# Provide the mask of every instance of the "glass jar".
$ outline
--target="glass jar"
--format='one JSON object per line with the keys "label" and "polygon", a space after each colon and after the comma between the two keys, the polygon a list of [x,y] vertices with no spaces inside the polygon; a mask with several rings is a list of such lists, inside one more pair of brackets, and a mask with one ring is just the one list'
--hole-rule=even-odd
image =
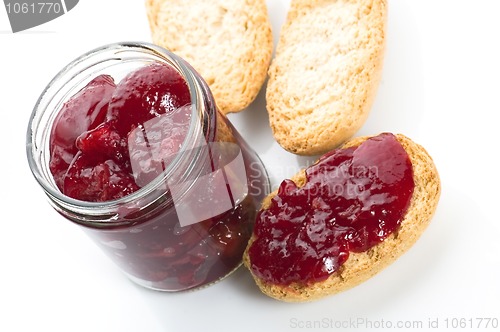
{"label": "glass jar", "polygon": [[[207,285],[222,279],[241,265],[242,255],[251,234],[256,213],[262,200],[269,192],[270,187],[265,168],[256,153],[251,150],[224,115],[219,112],[207,85],[197,72],[182,59],[166,50],[148,43],[116,43],[88,52],[65,67],[46,87],[34,108],[29,124],[27,136],[27,152],[30,168],[55,210],[67,219],[79,225],[130,279],[147,288],[165,291],[179,291]],[[131,160],[134,177],[140,189],[121,198],[102,202],[81,201],[64,195],[57,185],[50,168],[51,136],[59,114],[65,103],[93,79],[102,74],[109,75],[117,82],[133,71],[153,63],[162,63],[172,67],[185,81],[189,89],[191,104],[182,108],[190,119],[184,126],[185,134],[178,153],[163,160],[154,176],[141,174],[141,162]],[[142,125],[140,135],[152,146],[151,139],[159,144],[169,133],[153,129],[162,125],[162,116]],[[130,156],[135,153],[133,143],[128,146]],[[146,151],[152,155],[156,151]]]}

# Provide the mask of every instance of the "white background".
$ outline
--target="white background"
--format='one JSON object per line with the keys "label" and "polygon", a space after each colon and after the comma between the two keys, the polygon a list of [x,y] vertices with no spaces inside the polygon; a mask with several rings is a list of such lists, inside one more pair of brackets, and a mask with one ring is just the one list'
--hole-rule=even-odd
{"label": "white background", "polygon": [[[151,41],[143,1],[82,0],[72,11],[56,20],[24,32],[11,34],[4,7],[0,7],[0,206],[2,210],[0,225],[0,331],[203,331],[294,331],[309,323],[321,322],[323,330],[333,330],[336,325],[363,318],[375,325],[421,320],[426,331],[430,319],[443,328],[455,318],[474,319],[484,317],[500,317],[500,246],[498,134],[500,83],[500,2],[493,0],[390,0],[386,56],[382,82],[370,117],[358,134],[363,135],[387,131],[403,133],[424,146],[434,158],[442,179],[443,191],[438,210],[430,226],[415,246],[398,261],[369,281],[347,292],[308,304],[281,303],[261,295],[246,270],[241,269],[226,280],[206,289],[188,293],[168,294],[143,289],[128,281],[81,230],[55,213],[30,173],[25,157],[25,133],[30,113],[42,89],[63,66],[84,52],[107,43],[126,40]],[[273,186],[310,161],[285,152],[274,142],[268,123],[262,92],[255,103],[242,113],[229,117],[262,158],[270,173]],[[276,40],[288,6],[288,1],[268,0]],[[362,325],[351,330],[371,330]]]}

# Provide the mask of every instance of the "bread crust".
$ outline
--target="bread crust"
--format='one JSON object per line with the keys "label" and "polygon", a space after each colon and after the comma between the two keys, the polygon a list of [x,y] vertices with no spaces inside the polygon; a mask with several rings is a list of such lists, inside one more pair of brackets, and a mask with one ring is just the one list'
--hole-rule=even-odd
{"label": "bread crust", "polygon": [[146,0],[147,15],[152,35],[153,42],[179,55],[189,62],[201,75],[209,85],[219,109],[223,113],[238,112],[246,108],[256,97],[266,78],[273,50],[273,40],[270,21],[265,0],[216,0],[212,1],[200,0]]}
{"label": "bread crust", "polygon": [[385,44],[385,35],[387,16],[387,0],[292,0],[286,21],[282,28],[275,56],[269,69],[269,79],[266,91],[267,108],[274,137],[283,148],[293,153],[304,155],[315,155],[322,154],[338,146],[353,136],[365,121],[372,106],[381,77]]}
{"label": "bread crust", "polygon": [[[365,252],[357,253],[351,252],[348,259],[339,270],[330,276],[327,280],[309,285],[302,285],[298,283],[293,283],[288,286],[274,285],[264,281],[252,273],[254,280],[263,293],[275,299],[290,302],[300,302],[311,301],[349,289],[367,280],[395,261],[408,250],[417,241],[428,225],[436,209],[440,197],[441,187],[439,175],[432,159],[424,148],[403,135],[397,133],[396,137],[409,156],[413,167],[415,185],[409,208],[398,230],[383,241]],[[244,265],[252,272],[250,259],[248,253],[250,247],[255,239],[255,233],[250,240],[243,257]],[[344,144],[342,148],[357,146],[370,137],[358,137]],[[300,187],[306,182],[304,169],[291,179]],[[266,197],[262,205],[262,209],[268,208],[273,197],[277,194],[277,190]]]}

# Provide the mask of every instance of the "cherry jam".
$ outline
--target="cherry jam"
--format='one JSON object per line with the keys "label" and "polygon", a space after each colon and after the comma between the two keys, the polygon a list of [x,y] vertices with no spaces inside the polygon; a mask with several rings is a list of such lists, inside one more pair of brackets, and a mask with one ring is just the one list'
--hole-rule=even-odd
{"label": "cherry jam", "polygon": [[[143,177],[157,169],[160,163],[171,155],[178,153],[186,136],[191,114],[190,103],[190,93],[187,85],[178,72],[166,64],[154,63],[130,73],[116,85],[112,77],[105,75],[97,76],[64,104],[54,123],[50,141],[51,160],[50,169],[59,188],[65,195],[79,200],[97,202],[118,199],[138,190],[145,181],[138,180],[132,169],[132,165],[146,165],[139,175]],[[161,139],[156,144],[139,140],[144,136],[136,134],[145,130],[144,126],[150,121],[161,117],[160,121],[154,122],[155,128],[149,128],[149,136],[160,135]]]}
{"label": "cherry jam", "polygon": [[63,69],[48,86],[35,107],[28,131],[28,160],[34,175],[48,196],[51,204],[63,216],[79,225],[132,280],[145,287],[166,291],[186,290],[210,284],[225,277],[241,264],[242,255],[252,231],[258,207],[269,190],[267,174],[261,161],[217,108],[206,83],[184,60],[161,48],[148,44],[123,43],[109,45],[85,54]]}
{"label": "cherry jam", "polygon": [[254,231],[257,238],[249,249],[251,268],[254,274],[269,283],[281,285],[287,285],[293,282],[307,284],[325,280],[347,260],[350,252],[363,252],[380,243],[397,230],[408,209],[414,189],[413,172],[412,165],[408,155],[394,135],[387,133],[369,139],[356,147],[334,150],[321,157],[317,163],[306,169],[306,183],[299,189],[292,180],[286,180],[281,183],[277,194],[271,201],[269,208],[258,213]]}

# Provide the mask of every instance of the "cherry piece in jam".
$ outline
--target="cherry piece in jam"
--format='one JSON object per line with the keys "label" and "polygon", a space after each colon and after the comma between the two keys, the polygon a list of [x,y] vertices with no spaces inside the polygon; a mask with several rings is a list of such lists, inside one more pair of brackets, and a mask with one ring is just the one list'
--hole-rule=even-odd
{"label": "cherry piece in jam", "polygon": [[320,158],[318,162],[306,169],[306,183],[300,189],[290,180],[285,180],[280,186],[268,209],[262,210],[258,213],[254,231],[257,238],[252,244],[249,250],[252,271],[256,276],[272,284],[288,285],[293,282],[307,284],[324,280],[338,269],[348,258],[350,252],[363,252],[381,242],[397,230],[408,209],[414,189],[412,164],[405,150],[392,134],[385,133],[367,140],[357,147],[333,150]]}
{"label": "cherry piece in jam", "polygon": [[95,128],[104,121],[108,110],[108,104],[115,87],[113,79],[107,75],[100,75],[87,84],[87,85],[65,103],[55,120],[50,139],[50,169],[59,188],[62,188],[65,174],[70,164],[75,157],[78,150],[75,144],[77,137],[87,131]]}
{"label": "cherry piece in jam", "polygon": [[126,168],[111,159],[104,160],[100,162],[96,162],[92,157],[82,153],[78,153],[65,175],[63,184],[66,195],[72,197],[91,202],[101,202],[119,198],[127,195],[139,189],[134,180]]}
{"label": "cherry piece in jam", "polygon": [[118,131],[122,136],[126,135],[133,129],[144,124],[155,117],[159,117],[163,115],[175,113],[177,109],[191,102],[190,92],[184,79],[172,67],[156,63],[132,72],[128,75],[118,84],[109,104],[108,115],[108,120],[116,120],[115,124]]}

